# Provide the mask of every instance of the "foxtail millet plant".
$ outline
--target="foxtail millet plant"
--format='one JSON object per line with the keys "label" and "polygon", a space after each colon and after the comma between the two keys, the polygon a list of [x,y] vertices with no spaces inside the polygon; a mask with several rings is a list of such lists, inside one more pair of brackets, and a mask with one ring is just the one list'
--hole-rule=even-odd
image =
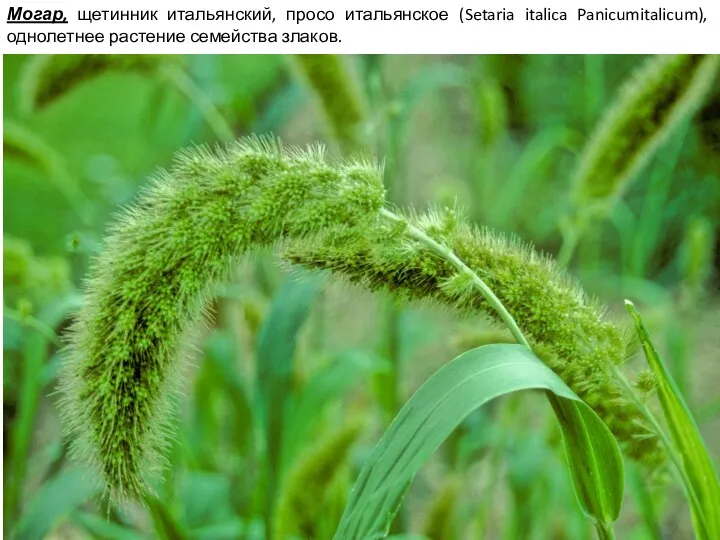
{"label": "foxtail millet plant", "polygon": [[[478,290],[470,272],[460,272],[450,259],[439,254],[446,249],[484,281],[515,319],[535,352],[602,418],[620,442],[629,456],[655,467],[664,460],[656,437],[614,379],[614,370],[626,360],[626,340],[624,331],[608,317],[603,306],[586,295],[577,283],[553,262],[515,239],[506,239],[487,229],[478,228],[466,222],[456,209],[446,209],[421,215],[413,213],[388,219],[380,219],[361,228],[337,227],[315,237],[291,244],[282,255],[292,263],[312,268],[328,270],[373,291],[385,291],[404,300],[431,301],[463,314],[484,313],[503,323],[501,317]],[[437,245],[434,249],[418,237],[424,235]]]}
{"label": "foxtail millet plant", "polygon": [[134,204],[124,211],[112,229],[86,283],[85,304],[66,338],[66,360],[61,377],[61,407],[67,435],[75,452],[98,470],[114,499],[140,498],[148,489],[147,479],[158,473],[167,442],[172,393],[187,333],[201,323],[213,287],[227,278],[230,269],[245,252],[290,237],[300,237],[335,224],[352,225],[378,212],[384,198],[378,167],[367,162],[328,163],[320,146],[304,151],[284,148],[269,138],[252,138],[233,143],[222,149],[197,148],[180,152],[169,171],[160,173]]}
{"label": "foxtail millet plant", "polygon": [[327,514],[326,504],[332,483],[347,464],[352,447],[360,435],[364,426],[363,419],[354,418],[320,438],[316,444],[304,452],[288,471],[282,484],[274,522],[274,538],[281,539],[299,535],[304,538],[321,538],[316,529],[319,517]]}
{"label": "foxtail millet plant", "polygon": [[573,193],[574,203],[581,209],[604,205],[623,194],[629,182],[651,158],[654,152],[667,138],[676,126],[696,112],[716,77],[720,63],[720,55],[661,55],[652,58],[636,72],[622,90],[614,105],[603,118],[596,129],[592,138],[584,150],[574,178]]}
{"label": "foxtail millet plant", "polygon": [[563,245],[557,258],[563,266],[569,262],[580,238],[594,218],[604,217],[616,199],[622,197],[630,183],[672,133],[698,110],[716,78],[720,64],[720,55],[659,55],[650,59],[637,70],[621,91],[614,104],[602,118],[581,155],[573,178],[569,213],[562,223]]}
{"label": "foxtail millet plant", "polygon": [[361,135],[362,125],[365,117],[363,105],[358,92],[352,83],[342,57],[337,55],[309,54],[311,55],[295,55],[293,59],[298,71],[317,95],[332,133],[334,139],[343,152],[357,152],[361,146]]}
{"label": "foxtail millet plant", "polygon": [[19,88],[23,108],[28,112],[41,110],[55,102],[81,84],[107,73],[135,73],[148,77],[159,77],[173,86],[187,98],[204,118],[219,140],[227,142],[234,138],[233,131],[210,98],[184,70],[185,59],[179,55],[111,55],[107,54],[85,55],[39,55],[31,58],[22,73]]}
{"label": "foxtail millet plant", "polygon": [[104,73],[111,72],[127,72],[145,74],[157,73],[162,66],[168,63],[180,64],[179,57],[168,55],[120,55],[98,54],[96,55],[39,55],[32,58],[23,72],[20,90],[24,100],[23,106],[29,111],[42,109],[52,104],[73,88]]}
{"label": "foxtail millet plant", "polygon": [[[142,496],[148,489],[148,479],[159,472],[170,426],[171,395],[189,332],[201,322],[209,297],[240,256],[254,248],[284,241],[284,259],[310,268],[330,270],[372,290],[385,290],[406,299],[431,301],[463,313],[486,313],[500,319],[498,304],[505,306],[522,330],[534,351],[602,418],[624,446],[627,454],[652,466],[663,460],[656,438],[613,378],[614,370],[624,361],[626,345],[623,333],[605,314],[604,308],[590,298],[555,263],[520,243],[469,225],[455,209],[398,215],[382,208],[384,200],[380,169],[367,162],[329,163],[318,146],[307,151],[286,150],[268,138],[238,141],[214,152],[203,148],[181,152],[171,170],[160,174],[113,226],[86,285],[85,304],[67,337],[66,360],[61,378],[62,416],[75,453],[96,466],[112,497],[123,499]],[[496,294],[478,292],[478,285]]]}

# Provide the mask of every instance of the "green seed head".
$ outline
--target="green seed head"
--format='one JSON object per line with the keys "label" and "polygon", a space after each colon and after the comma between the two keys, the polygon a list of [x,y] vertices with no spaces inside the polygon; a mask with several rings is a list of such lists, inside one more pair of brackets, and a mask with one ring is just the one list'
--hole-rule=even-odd
{"label": "green seed head", "polygon": [[635,382],[635,386],[642,392],[648,394],[654,391],[657,387],[658,382],[656,377],[652,371],[648,369],[646,369],[638,373]]}
{"label": "green seed head", "polygon": [[347,464],[350,451],[361,433],[364,423],[359,417],[344,423],[338,430],[325,436],[299,458],[290,469],[280,491],[275,524],[275,538],[289,538],[293,535],[300,535],[304,538],[318,538],[322,537],[316,529],[319,518],[323,517],[325,504],[333,481]]}
{"label": "green seed head", "polygon": [[688,118],[699,108],[704,97],[713,84],[720,64],[720,55],[661,55],[651,59],[633,76],[631,81],[625,86],[615,104],[601,121],[583,154],[574,181],[574,197],[577,208],[603,207],[613,199],[622,195],[628,183],[648,161],[658,147],[679,123]]}
{"label": "green seed head", "polygon": [[20,90],[24,108],[30,110],[43,109],[79,85],[106,72],[131,72],[143,74],[149,74],[158,70],[163,64],[180,62],[179,57],[164,55],[120,55],[99,54],[95,55],[39,55],[31,58],[22,75]]}
{"label": "green seed head", "polygon": [[[630,456],[653,463],[662,459],[656,440],[643,425],[641,416],[613,379],[613,369],[625,361],[625,334],[606,316],[604,307],[588,297],[574,280],[550,260],[514,239],[507,239],[486,229],[479,229],[464,222],[453,208],[421,215],[409,215],[404,219],[450,249],[475,273],[482,278],[516,320],[535,351],[572,389],[597,412],[621,442]],[[485,313],[501,322],[480,293],[472,287],[469,276],[459,273],[451,264],[410,237],[401,225],[378,220],[358,228],[340,227],[318,237],[293,244],[283,254],[290,262],[312,268],[327,269],[371,290],[383,290],[407,300],[433,301],[463,313]]]}
{"label": "green seed head", "polygon": [[140,497],[147,489],[146,479],[159,472],[168,438],[171,395],[177,381],[178,367],[188,332],[203,322],[204,310],[214,285],[227,277],[230,267],[248,250],[312,232],[327,226],[352,225],[379,211],[384,195],[377,166],[360,162],[329,164],[319,146],[308,150],[284,149],[271,139],[255,138],[232,143],[223,149],[194,148],[180,153],[169,171],[160,173],[132,206],[125,210],[112,227],[86,285],[84,306],[67,337],[66,360],[61,378],[62,414],[74,452],[95,466],[114,498]]}
{"label": "green seed head", "polygon": [[363,119],[363,106],[356,89],[341,56],[333,55],[311,54],[313,55],[295,55],[294,60],[298,70],[317,96],[321,104],[335,140],[344,152],[355,152],[361,147],[361,126]]}

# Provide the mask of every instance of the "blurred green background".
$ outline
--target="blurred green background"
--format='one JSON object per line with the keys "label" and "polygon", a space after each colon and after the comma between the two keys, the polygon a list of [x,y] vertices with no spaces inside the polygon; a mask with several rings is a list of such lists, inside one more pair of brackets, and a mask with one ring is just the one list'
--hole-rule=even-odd
{"label": "blurred green background", "polygon": [[[110,71],[84,81],[39,111],[24,111],[21,75],[31,57],[4,56],[4,226],[3,285],[4,454],[5,532],[19,538],[248,538],[331,538],[357,472],[397,409],[433,371],[467,348],[508,339],[484,320],[454,318],[426,307],[400,307],[356,289],[313,278],[299,280],[269,252],[244,261],[214,302],[212,320],[186,373],[178,409],[178,433],[167,474],[148,507],[119,508],[98,501],[99,490],[66,454],[54,405],[54,382],[60,361],[57,339],[80,301],[81,282],[115,209],[129,202],[157,169],[168,166],[176,149],[198,143],[217,144],[221,136],[191,99],[166,79],[149,73]],[[385,161],[397,203],[418,206],[460,203],[477,222],[520,237],[553,256],[560,250],[572,172],[594,126],[631,73],[645,58],[640,56],[372,56],[343,58],[368,112],[362,134],[372,152]],[[584,232],[569,266],[591,293],[602,298],[622,320],[622,299],[630,298],[642,307],[646,320],[694,412],[716,463],[720,457],[720,247],[720,85],[716,85],[696,116],[676,129],[609,213]],[[559,443],[559,431],[542,396],[530,393],[501,400],[470,417],[414,482],[394,529],[434,539],[475,538],[592,539],[593,532],[576,504]],[[235,135],[272,132],[291,145],[323,141],[337,154],[319,101],[298,74],[293,59],[272,55],[186,56],[182,68],[204,100],[218,110]],[[628,466],[627,500],[617,528],[619,538],[691,538],[692,532],[680,489],[668,478],[645,483],[640,472]],[[20,131],[27,146],[7,144],[8,133]]]}

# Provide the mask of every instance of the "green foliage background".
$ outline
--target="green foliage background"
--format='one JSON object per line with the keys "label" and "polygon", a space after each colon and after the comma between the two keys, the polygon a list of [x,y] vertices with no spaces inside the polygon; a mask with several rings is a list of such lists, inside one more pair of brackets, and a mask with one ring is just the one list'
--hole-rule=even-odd
{"label": "green foliage background", "polygon": [[[178,147],[220,141],[193,104],[163,79],[138,73],[108,73],[83,83],[39,112],[22,110],[20,75],[29,57],[4,56],[4,126],[19,126],[52,150],[64,174],[21,153],[5,152],[3,163],[4,226],[3,325],[5,500],[5,532],[19,538],[331,538],[354,478],[395,411],[430,374],[452,357],[479,344],[508,341],[488,321],[457,320],[426,305],[399,310],[390,318],[380,300],[355,289],[330,285],[319,300],[316,281],[296,280],[267,253],[244,262],[213,304],[213,319],[183,383],[178,434],[166,480],[146,507],[107,508],[82,471],[67,463],[54,404],[54,378],[60,361],[56,341],[77,301],[81,281],[116,206],[128,203],[157,168],[167,166]],[[645,58],[636,56],[345,57],[369,112],[363,132],[371,150],[385,160],[393,201],[418,205],[460,203],[476,221],[519,236],[553,255],[560,251],[573,169],[591,132],[624,81]],[[720,373],[717,323],[720,318],[720,81],[694,119],[675,131],[608,215],[582,234],[569,269],[622,316],[622,298],[630,297],[639,305],[699,423],[716,465],[720,456]],[[472,415],[452,436],[413,486],[394,528],[435,538],[591,538],[593,534],[576,505],[562,455],[558,430],[540,394],[510,397]],[[319,103],[287,57],[226,55],[186,57],[186,72],[220,111],[236,135],[272,132],[293,145],[324,141],[337,153]],[[679,487],[662,474],[648,482],[631,466],[625,505],[618,524],[619,538],[686,538],[691,530]],[[91,204],[85,220],[58,181],[73,181]],[[282,445],[267,449],[263,442],[281,436]]]}

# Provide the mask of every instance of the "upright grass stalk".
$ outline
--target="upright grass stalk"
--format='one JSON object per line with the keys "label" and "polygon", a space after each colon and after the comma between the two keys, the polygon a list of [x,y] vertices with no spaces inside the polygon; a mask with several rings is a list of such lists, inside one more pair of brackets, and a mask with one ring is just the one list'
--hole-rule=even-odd
{"label": "upright grass stalk", "polygon": [[[36,429],[36,418],[44,387],[48,382],[46,361],[51,347],[59,344],[55,330],[65,318],[69,309],[77,309],[76,297],[62,295],[60,301],[47,303],[34,317],[24,310],[22,304],[17,311],[4,307],[3,316],[16,320],[22,324],[22,344],[19,357],[17,361],[19,372],[17,379],[18,392],[17,403],[17,414],[10,431],[8,459],[8,474],[6,479],[4,505],[5,512],[4,521],[5,525],[18,525],[30,454],[30,450]],[[10,361],[15,359],[11,354]]]}
{"label": "upright grass stalk", "polygon": [[[394,110],[400,105],[391,103],[387,91],[382,71],[383,62],[381,57],[371,64],[372,71],[367,76],[376,78],[377,86],[376,91],[369,96],[373,110],[383,111],[378,120],[383,125],[384,137],[376,142],[377,149],[385,158],[384,181],[387,191],[387,199],[394,204],[403,204],[405,200],[405,192],[402,174],[402,156],[400,150],[400,142],[403,120]],[[401,392],[402,370],[402,327],[403,309],[392,299],[386,298],[382,308],[384,312],[381,340],[381,354],[390,362],[390,369],[376,377],[381,404],[388,419],[392,419],[399,409],[402,402]],[[404,513],[399,512],[394,529],[403,529]]]}
{"label": "upright grass stalk", "polygon": [[[19,518],[31,446],[36,429],[36,418],[45,380],[46,362],[50,347],[59,345],[55,330],[65,313],[62,308],[63,302],[58,303],[48,302],[48,298],[65,298],[71,288],[69,267],[63,258],[36,256],[28,242],[6,235],[3,240],[3,318],[19,324],[19,338],[16,352],[10,343],[4,343],[5,353],[5,399],[10,417],[6,418],[8,455],[6,465],[7,472],[4,493],[5,525],[16,525]],[[11,412],[13,401],[16,406],[16,415]]]}
{"label": "upright grass stalk", "polygon": [[42,372],[46,356],[49,335],[44,324],[42,333],[38,328],[25,327],[23,343],[24,342],[21,366],[18,411],[18,417],[13,425],[10,451],[9,468],[9,475],[6,481],[4,502],[5,524],[16,523],[20,513],[21,497],[26,475],[29,454],[42,387]]}

